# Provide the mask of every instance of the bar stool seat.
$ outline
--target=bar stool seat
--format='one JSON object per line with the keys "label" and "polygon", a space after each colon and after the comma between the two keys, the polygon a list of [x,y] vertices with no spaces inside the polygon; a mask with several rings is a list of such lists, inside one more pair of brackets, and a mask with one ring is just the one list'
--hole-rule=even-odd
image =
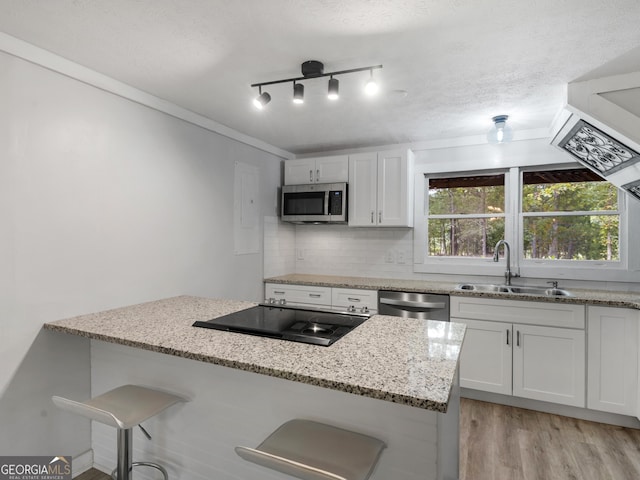
{"label": "bar stool seat", "polygon": [[124,385],[88,400],[84,402],[80,402],[57,396],[52,397],[54,404],[64,410],[87,417],[98,422],[114,427],[118,429],[118,464],[111,476],[117,480],[130,480],[132,467],[137,465],[155,468],[161,472],[166,480],[168,476],[166,470],[160,465],[149,462],[132,462],[132,427],[139,426],[148,439],[152,438],[140,424],[163,411],[176,403],[188,401],[184,398],[170,393],[146,387],[134,385]]}
{"label": "bar stool seat", "polygon": [[375,438],[347,430],[308,420],[294,419],[282,425],[259,445],[256,449],[240,446],[235,448],[236,453],[245,460],[305,480],[367,480],[371,475],[386,444]]}

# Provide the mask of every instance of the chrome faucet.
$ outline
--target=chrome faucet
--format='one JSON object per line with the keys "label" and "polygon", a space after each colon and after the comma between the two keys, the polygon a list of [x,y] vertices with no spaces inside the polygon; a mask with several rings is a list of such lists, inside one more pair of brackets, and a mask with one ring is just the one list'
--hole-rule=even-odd
{"label": "chrome faucet", "polygon": [[497,242],[495,246],[494,251],[493,261],[498,263],[499,259],[499,246],[504,245],[506,261],[506,265],[505,276],[506,285],[511,285],[511,278],[515,277],[519,277],[519,274],[511,272],[510,257],[510,246],[504,239]]}

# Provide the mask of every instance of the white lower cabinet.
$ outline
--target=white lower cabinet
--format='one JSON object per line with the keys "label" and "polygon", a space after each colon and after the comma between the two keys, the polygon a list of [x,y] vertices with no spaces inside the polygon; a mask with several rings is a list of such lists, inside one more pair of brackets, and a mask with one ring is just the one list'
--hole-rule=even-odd
{"label": "white lower cabinet", "polygon": [[587,406],[591,409],[634,416],[640,416],[638,401],[638,364],[639,358],[638,354],[640,311],[631,309],[589,306],[587,310],[588,320],[588,375]]}
{"label": "white lower cabinet", "polygon": [[265,300],[274,299],[278,301],[284,300],[286,304],[301,305],[301,306],[308,305],[318,307],[323,307],[348,310],[346,309],[353,307],[357,313],[363,311],[373,313],[377,311],[378,294],[377,290],[354,289],[311,286],[291,284],[287,284],[265,283]]}
{"label": "white lower cabinet", "polygon": [[452,322],[464,323],[468,326],[462,350],[460,364],[460,383],[462,387],[580,407],[585,407],[585,335],[584,306],[452,296],[451,301]]}
{"label": "white lower cabinet", "polygon": [[322,287],[298,285],[288,285],[267,283],[265,286],[265,298],[279,301],[283,300],[287,303],[294,304],[303,304],[319,306],[331,305],[331,287]]}
{"label": "white lower cabinet", "polygon": [[581,407],[585,407],[585,332],[581,330],[514,324],[513,362],[513,396]]}
{"label": "white lower cabinet", "polygon": [[452,318],[452,321],[466,324],[467,328],[460,360],[460,382],[461,386],[490,392],[510,395],[512,391],[512,352],[511,347],[512,325],[497,322]]}
{"label": "white lower cabinet", "polygon": [[378,297],[378,292],[374,290],[351,289],[345,288],[332,288],[332,300],[331,304],[332,308],[341,308],[346,310],[353,308],[359,312],[373,312],[377,311]]}

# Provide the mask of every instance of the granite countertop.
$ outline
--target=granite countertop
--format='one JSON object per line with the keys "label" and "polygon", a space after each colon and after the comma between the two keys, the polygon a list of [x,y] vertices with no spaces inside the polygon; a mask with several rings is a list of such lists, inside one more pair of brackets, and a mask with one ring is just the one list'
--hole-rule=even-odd
{"label": "granite countertop", "polygon": [[45,329],[106,341],[267,375],[439,412],[446,412],[453,385],[465,328],[462,324],[375,315],[329,347],[323,347],[235,333],[192,327],[193,321],[210,319],[254,306],[251,302],[182,296],[46,323]]}
{"label": "granite countertop", "polygon": [[625,308],[640,309],[640,293],[621,292],[600,290],[570,289],[572,296],[566,297],[550,297],[542,295],[530,295],[467,291],[459,291],[454,288],[460,283],[395,279],[360,277],[303,274],[290,274],[264,279],[265,282],[272,283],[364,289],[428,293],[440,293],[454,295],[530,301],[540,301],[562,303],[596,305]]}

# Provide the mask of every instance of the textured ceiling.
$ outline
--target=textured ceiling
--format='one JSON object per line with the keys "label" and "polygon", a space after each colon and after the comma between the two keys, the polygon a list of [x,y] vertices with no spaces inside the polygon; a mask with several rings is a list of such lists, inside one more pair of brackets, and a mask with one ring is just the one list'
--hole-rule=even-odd
{"label": "textured ceiling", "polygon": [[[506,2],[502,0],[253,0],[0,0],[0,31],[30,43],[198,113],[237,130],[294,153],[442,139],[483,134],[490,128],[492,115],[508,114],[514,132],[548,127],[565,100],[565,85],[572,80],[589,78],[590,73],[606,74],[640,70],[640,0],[533,0]],[[359,92],[369,73],[339,76],[341,97],[337,103],[326,100],[327,79],[305,80],[305,105],[293,105],[291,83],[268,87],[273,100],[264,111],[255,111],[250,102],[257,92],[249,84],[300,75],[300,62],[311,59],[323,61],[327,72],[383,63],[384,69],[374,72],[383,89],[376,99],[366,98]]]}

